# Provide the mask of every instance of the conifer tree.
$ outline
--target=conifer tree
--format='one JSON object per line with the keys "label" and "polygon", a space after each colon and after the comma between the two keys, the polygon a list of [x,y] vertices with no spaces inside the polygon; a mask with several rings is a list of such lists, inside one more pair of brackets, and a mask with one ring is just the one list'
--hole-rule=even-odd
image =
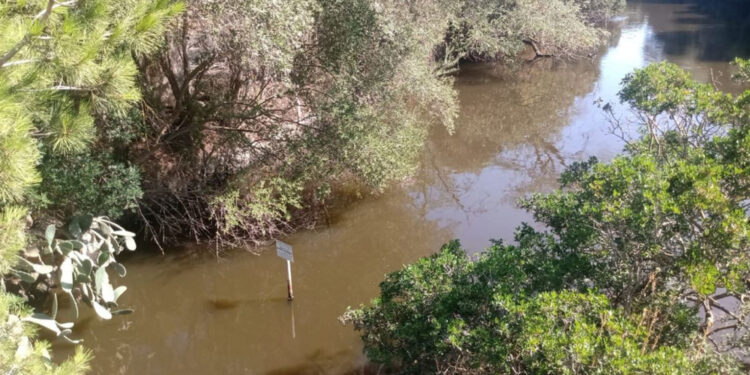
{"label": "conifer tree", "polygon": [[[94,137],[96,121],[107,121],[106,115],[125,111],[140,98],[136,82],[137,69],[133,59],[152,52],[160,46],[161,36],[168,26],[168,20],[182,10],[182,5],[168,0],[2,0],[0,4],[0,273],[6,274],[27,242],[27,208],[32,201],[31,189],[41,181],[37,170],[43,153],[69,153],[86,149]],[[21,322],[21,318],[30,312],[20,299],[5,292],[5,283],[0,284],[0,372],[25,374],[60,373],[77,373],[86,370],[87,355],[81,350],[69,361],[57,366],[51,364],[44,343],[31,340],[33,328]]]}

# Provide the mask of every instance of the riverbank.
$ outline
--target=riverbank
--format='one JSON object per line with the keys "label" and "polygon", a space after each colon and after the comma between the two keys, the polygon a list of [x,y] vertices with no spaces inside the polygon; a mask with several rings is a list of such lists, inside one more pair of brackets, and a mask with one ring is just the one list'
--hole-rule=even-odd
{"label": "riverbank", "polygon": [[[718,56],[706,60],[706,34],[719,51],[740,48],[715,24],[704,21],[687,24],[657,14],[691,12],[687,5],[655,3],[631,3],[620,34],[595,60],[531,68],[527,75],[508,75],[493,65],[467,65],[455,82],[462,108],[454,136],[437,129],[432,135],[413,183],[387,188],[382,195],[353,202],[330,213],[330,224],[285,238],[295,249],[294,277],[296,301],[290,306],[285,300],[285,265],[271,250],[256,256],[239,249],[226,251],[217,259],[213,248],[190,244],[168,250],[163,258],[140,253],[127,261],[129,292],[123,296],[123,304],[135,308],[135,314],[106,322],[92,320],[75,331],[95,353],[94,370],[100,373],[175,374],[188,372],[281,373],[338,373],[364,364],[359,337],[348,327],[342,327],[336,319],[347,307],[365,303],[377,294],[377,286],[384,274],[433,252],[449,239],[458,238],[474,253],[487,247],[489,238],[511,239],[518,222],[532,219],[514,203],[527,193],[552,189],[563,166],[592,155],[605,159],[621,152],[621,143],[607,132],[604,115],[594,103],[599,98],[617,105],[616,96],[622,77],[636,68],[664,59],[679,63],[699,79],[710,82],[711,70],[723,87],[733,87],[728,78],[731,68]],[[676,41],[667,36],[677,33],[694,36]]]}

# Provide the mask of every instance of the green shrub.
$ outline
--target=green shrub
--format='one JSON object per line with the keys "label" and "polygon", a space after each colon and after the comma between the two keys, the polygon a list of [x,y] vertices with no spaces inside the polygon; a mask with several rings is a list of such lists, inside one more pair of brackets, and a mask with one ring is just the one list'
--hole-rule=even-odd
{"label": "green shrub", "polygon": [[141,177],[137,168],[124,162],[118,162],[110,154],[92,153],[90,154],[46,154],[42,159],[40,170],[42,177],[42,183],[39,187],[39,192],[49,203],[45,208],[48,213],[57,212],[63,217],[68,217],[74,214],[97,212],[112,218],[119,218],[124,213],[137,207],[136,200],[142,196],[141,184]]}
{"label": "green shrub", "polygon": [[[659,344],[639,315],[630,315],[610,302],[606,296],[595,291],[586,292],[567,289],[564,277],[553,284],[539,279],[579,273],[567,257],[549,259],[555,242],[526,228],[520,236],[521,246],[496,244],[477,260],[471,261],[455,241],[447,245],[438,253],[388,275],[381,285],[381,295],[370,306],[348,311],[343,318],[363,333],[366,353],[371,360],[388,365],[398,373],[413,374],[447,372],[473,374],[691,374],[740,373],[737,363],[712,354],[702,354],[689,348],[690,336],[680,345]],[[723,367],[714,367],[718,361]]]}

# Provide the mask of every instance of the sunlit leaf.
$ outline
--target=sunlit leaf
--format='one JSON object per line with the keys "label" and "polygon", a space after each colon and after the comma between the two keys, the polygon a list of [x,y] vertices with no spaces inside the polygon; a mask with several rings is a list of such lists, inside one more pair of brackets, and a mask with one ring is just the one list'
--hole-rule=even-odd
{"label": "sunlit leaf", "polygon": [[49,330],[59,335],[61,332],[56,321],[51,317],[45,314],[35,313],[30,316],[22,319],[22,320],[36,324]]}
{"label": "sunlit leaf", "polygon": [[115,270],[120,277],[125,277],[127,272],[126,267],[120,263],[113,262],[112,264]]}
{"label": "sunlit leaf", "polygon": [[98,315],[103,319],[108,320],[112,318],[112,314],[111,313],[108,309],[101,305],[97,302],[93,300],[91,302],[94,309],[97,314]]}
{"label": "sunlit leaf", "polygon": [[127,289],[127,287],[125,286],[120,286],[114,289],[114,301],[116,302],[119,298]]}
{"label": "sunlit leaf", "polygon": [[54,240],[56,229],[55,225],[49,224],[51,225],[48,225],[45,231],[45,237],[49,246],[51,247]]}
{"label": "sunlit leaf", "polygon": [[60,266],[61,277],[60,280],[62,289],[67,293],[71,293],[73,286],[73,271],[74,267],[70,258],[65,258]]}
{"label": "sunlit leaf", "polygon": [[11,270],[11,272],[20,278],[23,282],[28,283],[33,283],[36,281],[36,277],[35,277],[31,274],[23,271],[17,270],[13,269],[15,270]]}

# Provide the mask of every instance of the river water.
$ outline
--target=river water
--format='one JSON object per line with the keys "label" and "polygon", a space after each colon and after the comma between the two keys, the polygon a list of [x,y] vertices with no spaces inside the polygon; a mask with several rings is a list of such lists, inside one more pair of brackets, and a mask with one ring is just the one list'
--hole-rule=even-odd
{"label": "river water", "polygon": [[[570,162],[594,156],[607,160],[621,151],[622,142],[608,131],[607,121],[595,101],[613,102],[616,113],[628,112],[617,104],[616,95],[624,75],[653,61],[670,60],[689,70],[698,80],[711,81],[726,91],[739,90],[730,82],[728,61],[735,56],[749,56],[748,25],[739,28],[708,16],[692,5],[655,1],[631,2],[613,33],[612,40],[596,57],[571,64],[542,60],[513,72],[488,64],[464,66],[456,83],[461,104],[461,114],[453,136],[438,128],[432,135],[416,177],[407,184],[396,185],[380,196],[364,198],[332,213],[329,226],[284,239],[294,246],[295,260],[292,267],[296,300],[291,304],[286,301],[285,264],[272,250],[256,255],[242,251],[226,251],[217,259],[214,250],[191,244],[167,252],[166,256],[139,254],[128,260],[127,291],[120,302],[135,309],[134,314],[103,322],[89,314],[74,331],[94,353],[95,374],[192,374],[196,373],[277,374],[338,374],[360,367],[365,361],[357,334],[336,319],[349,306],[359,305],[375,297],[384,274],[437,250],[447,240],[458,237],[470,252],[482,251],[491,238],[511,240],[515,226],[532,218],[514,205],[517,199],[529,193],[555,189],[557,176]],[[61,357],[71,348],[59,347]]]}

